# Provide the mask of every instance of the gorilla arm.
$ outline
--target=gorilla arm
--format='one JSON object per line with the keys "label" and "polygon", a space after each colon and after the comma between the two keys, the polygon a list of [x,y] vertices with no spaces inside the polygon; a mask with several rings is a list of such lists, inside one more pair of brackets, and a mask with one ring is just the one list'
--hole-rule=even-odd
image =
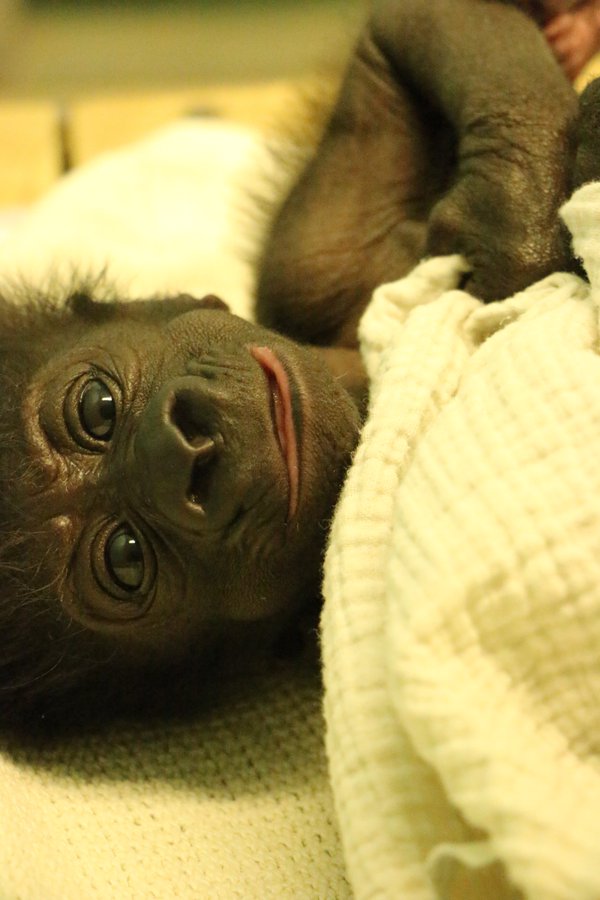
{"label": "gorilla arm", "polygon": [[[391,61],[418,81],[425,96],[431,96],[451,124],[457,139],[457,160],[451,188],[434,206],[429,217],[427,253],[463,252],[474,269],[468,288],[484,300],[499,299],[521,289],[548,273],[567,264],[567,255],[557,216],[557,209],[567,195],[573,158],[577,102],[575,94],[552,57],[541,33],[518,9],[493,2],[465,2],[464,18],[456,10],[457,2],[438,0],[430,5],[435,14],[423,15],[418,0],[403,4],[407,21],[393,25],[394,4],[389,0],[379,5],[372,21],[373,39]],[[427,65],[429,53],[422,48],[441,48],[435,65]],[[468,35],[451,28],[454,16],[458,22],[469,22]]]}
{"label": "gorilla arm", "polygon": [[359,38],[329,120],[315,152],[282,205],[270,228],[259,269],[257,304],[259,320],[300,340],[324,346],[356,347],[356,325],[373,290],[379,283],[402,277],[423,254],[462,252],[473,267],[468,288],[485,301],[506,296],[568,262],[557,217],[558,207],[567,194],[577,100],[532,20],[512,5],[484,0],[385,0],[377,3]]}

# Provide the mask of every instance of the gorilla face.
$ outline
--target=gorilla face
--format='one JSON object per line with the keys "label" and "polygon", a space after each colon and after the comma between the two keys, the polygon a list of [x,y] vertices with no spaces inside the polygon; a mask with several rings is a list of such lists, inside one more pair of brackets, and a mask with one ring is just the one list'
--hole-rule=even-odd
{"label": "gorilla face", "polygon": [[26,374],[20,412],[29,479],[15,504],[35,518],[38,560],[27,568],[44,568],[44,585],[52,585],[57,613],[80,632],[100,635],[113,659],[133,665],[168,662],[190,654],[207,654],[215,640],[226,645],[228,633],[246,622],[278,631],[305,602],[318,595],[321,563],[328,523],[358,434],[359,420],[356,408],[314,351],[232,315],[221,301],[211,296],[201,301],[186,297],[129,304],[96,302],[79,297],[71,319],[33,347],[34,371]]}

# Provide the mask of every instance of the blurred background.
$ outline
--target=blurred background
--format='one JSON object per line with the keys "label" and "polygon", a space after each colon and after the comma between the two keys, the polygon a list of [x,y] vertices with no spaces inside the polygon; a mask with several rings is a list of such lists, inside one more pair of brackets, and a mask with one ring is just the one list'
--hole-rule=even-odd
{"label": "blurred background", "polygon": [[320,83],[327,71],[339,71],[359,28],[369,0],[115,0],[0,0],[0,209],[20,209],[45,193],[62,173],[102,153],[124,146],[191,112],[225,118],[265,130],[277,130],[311,77]]}
{"label": "blurred background", "polygon": [[67,101],[109,91],[168,88],[238,82],[252,82],[302,76],[333,57],[341,58],[356,32],[366,0],[194,0],[103,0],[0,0],[0,99],[49,99]]}

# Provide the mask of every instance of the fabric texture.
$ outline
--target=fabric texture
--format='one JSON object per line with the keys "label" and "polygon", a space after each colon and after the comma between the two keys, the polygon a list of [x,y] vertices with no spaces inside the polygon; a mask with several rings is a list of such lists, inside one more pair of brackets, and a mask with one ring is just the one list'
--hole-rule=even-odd
{"label": "fabric texture", "polygon": [[286,668],[281,672],[223,685],[215,708],[189,722],[134,724],[39,747],[4,744],[0,757],[0,895],[3,900],[155,900],[212,898],[245,900],[350,897],[338,839],[324,755],[320,681],[313,671]]}
{"label": "fabric texture", "polygon": [[[349,898],[334,813],[333,792],[348,873],[357,898],[595,900],[600,896],[600,769],[597,746],[600,720],[600,378],[597,289],[600,285],[597,242],[600,187],[590,184],[578,192],[563,212],[592,284],[558,273],[507,302],[484,307],[456,288],[464,265],[457,257],[427,261],[405,280],[378,289],[361,325],[363,352],[373,382],[369,416],[334,522],[327,560],[322,631],[330,785],[326,769],[319,678],[300,665],[221,685],[214,708],[192,721],[124,725],[40,747],[3,740],[0,750],[0,900],[86,900],[90,898]],[[107,267],[107,278],[129,297],[166,292],[221,293],[240,314],[249,314],[251,271],[244,255],[246,218],[240,214],[239,188],[268,166],[252,133],[213,123],[185,122],[73,173],[31,211],[0,245],[0,273],[42,284]]]}
{"label": "fabric texture", "polygon": [[[313,669],[291,664],[254,677],[217,685],[214,707],[192,720],[128,725],[39,746],[0,741],[0,900],[104,900],[274,898],[345,898],[349,896],[326,768],[319,674]],[[269,168],[254,134],[232,126],[194,121],[178,123],[136,145],[105,157],[71,174],[21,220],[0,246],[0,271],[11,280],[22,278],[41,286],[106,269],[106,279],[130,297],[169,292],[220,293],[239,314],[248,314],[251,272],[244,256],[246,219],[243,190]]]}
{"label": "fabric texture", "polygon": [[327,746],[332,783],[350,880],[358,898],[531,898],[537,900],[591,900],[600,896],[600,513],[600,374],[598,310],[600,184],[583,186],[562,211],[592,283],[564,273],[554,274],[510,300],[486,306],[457,289],[464,266],[457,256],[426,261],[404,280],[378,288],[361,324],[362,350],[372,383],[368,420],[336,513],[327,555],[322,636],[326,693]]}

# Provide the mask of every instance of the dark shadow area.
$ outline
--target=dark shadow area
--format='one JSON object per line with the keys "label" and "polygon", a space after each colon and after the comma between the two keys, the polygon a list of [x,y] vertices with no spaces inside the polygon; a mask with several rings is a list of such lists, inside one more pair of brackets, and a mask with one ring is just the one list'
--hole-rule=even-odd
{"label": "dark shadow area", "polygon": [[278,790],[292,791],[322,776],[325,765],[321,708],[322,690],[319,670],[312,662],[303,661],[275,664],[267,671],[247,677],[240,676],[225,678],[212,684],[208,700],[200,685],[198,693],[204,693],[204,701],[195,708],[174,704],[173,710],[140,719],[133,717],[102,726],[85,728],[79,732],[32,737],[4,736],[0,742],[0,749],[20,766],[42,769],[54,778],[77,783],[103,782],[168,783],[174,788],[202,795],[240,796],[244,794]]}

